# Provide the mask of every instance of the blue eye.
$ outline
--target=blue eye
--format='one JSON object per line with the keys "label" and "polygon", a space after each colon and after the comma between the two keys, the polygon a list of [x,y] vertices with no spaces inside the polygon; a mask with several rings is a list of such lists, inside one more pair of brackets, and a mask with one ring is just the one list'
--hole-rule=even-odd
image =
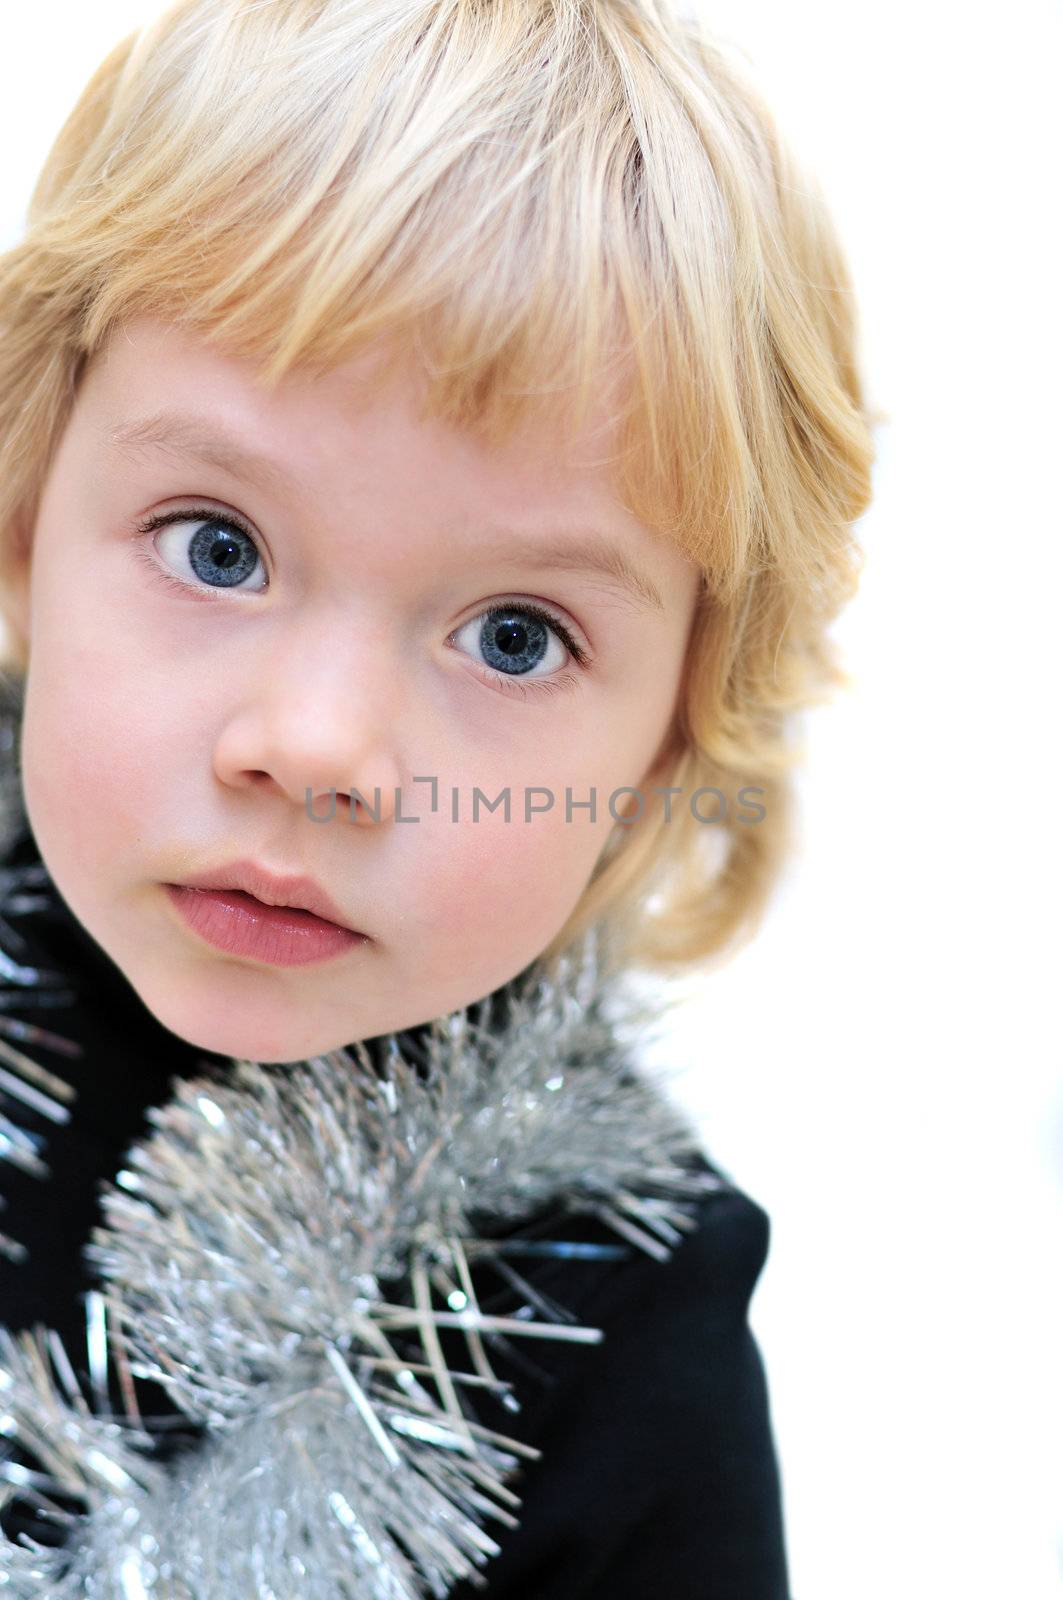
{"label": "blue eye", "polygon": [[495,604],[465,624],[454,635],[455,640],[474,652],[496,679],[526,680],[537,686],[560,686],[559,671],[571,658],[581,665],[585,663],[585,653],[562,622],[542,606],[529,602]]}
{"label": "blue eye", "polygon": [[583,662],[584,654],[564,623],[540,606],[523,600],[517,605],[493,605],[459,628],[454,638],[475,634],[475,649],[482,651],[487,666],[512,677],[522,676],[541,664],[554,646],[554,667],[565,666],[565,650],[577,661]]}
{"label": "blue eye", "polygon": [[549,629],[538,616],[514,607],[490,609],[481,619],[477,643],[489,665],[508,674],[525,674],[541,663],[549,652],[551,641]]}
{"label": "blue eye", "polygon": [[[205,510],[181,510],[151,516],[138,526],[139,533],[165,529],[152,543],[178,581],[193,588],[200,584],[213,588],[248,588],[257,593],[267,587],[265,571],[257,545],[248,531],[229,516]],[[263,581],[257,584],[245,583],[261,567]],[[189,540],[189,528],[195,529]]]}

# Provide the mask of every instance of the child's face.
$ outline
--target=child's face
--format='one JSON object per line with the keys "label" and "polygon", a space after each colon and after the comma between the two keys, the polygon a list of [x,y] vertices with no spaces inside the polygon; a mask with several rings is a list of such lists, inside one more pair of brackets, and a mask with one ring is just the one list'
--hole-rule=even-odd
{"label": "child's face", "polygon": [[[27,810],[44,859],[68,905],[165,1027],[203,1049],[268,1061],[289,1061],[429,1019],[486,995],[541,954],[572,913],[614,825],[608,797],[623,785],[644,786],[647,817],[662,800],[649,791],[674,709],[697,592],[698,569],[624,510],[611,492],[609,434],[587,432],[566,447],[527,431],[503,452],[489,452],[462,433],[413,418],[414,372],[361,412],[355,401],[372,365],[351,361],[323,377],[292,376],[270,397],[245,363],[166,323],[141,319],[121,329],[87,371],[40,500],[26,606],[30,650],[21,754]],[[359,940],[300,965],[218,948],[188,924],[167,888],[240,859],[317,880]],[[270,466],[209,463],[187,446],[119,445],[109,437],[163,410],[195,420],[210,447],[236,440]],[[591,526],[659,591],[662,609],[642,604],[600,573],[566,566]],[[514,608],[540,604],[589,658],[580,666],[553,629]],[[474,787],[491,803],[508,787],[512,808],[471,813]],[[148,516],[187,512],[156,531],[135,531]],[[352,787],[373,807],[380,786],[380,819],[347,801]],[[231,905],[214,906],[223,926],[247,922]]]}

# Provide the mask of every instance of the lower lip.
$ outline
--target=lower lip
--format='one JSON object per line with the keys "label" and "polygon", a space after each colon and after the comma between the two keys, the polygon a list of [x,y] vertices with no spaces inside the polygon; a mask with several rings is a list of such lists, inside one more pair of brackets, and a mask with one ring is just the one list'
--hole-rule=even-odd
{"label": "lower lip", "polygon": [[367,937],[298,909],[269,906],[242,892],[233,890],[201,890],[179,885],[165,884],[170,900],[190,928],[218,950],[279,966],[297,966],[331,959],[368,942]]}

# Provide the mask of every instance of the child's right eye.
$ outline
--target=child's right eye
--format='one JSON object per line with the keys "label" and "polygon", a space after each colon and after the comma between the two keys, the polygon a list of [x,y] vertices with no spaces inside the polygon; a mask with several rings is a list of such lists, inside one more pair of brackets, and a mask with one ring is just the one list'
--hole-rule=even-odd
{"label": "child's right eye", "polygon": [[[230,515],[201,508],[153,514],[137,525],[137,532],[145,535],[156,530],[165,530],[152,543],[169,568],[170,572],[161,572],[157,564],[139,543],[137,550],[157,574],[183,588],[197,588],[201,585],[221,589],[242,588],[261,593],[268,585],[264,565],[256,543],[248,529]],[[262,582],[252,584],[245,581],[261,569]]]}

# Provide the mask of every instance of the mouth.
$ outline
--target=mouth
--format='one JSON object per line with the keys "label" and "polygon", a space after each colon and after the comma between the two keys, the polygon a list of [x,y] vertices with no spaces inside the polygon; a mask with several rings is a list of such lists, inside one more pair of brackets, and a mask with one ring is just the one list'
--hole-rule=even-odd
{"label": "mouth", "polygon": [[184,924],[214,948],[229,954],[280,966],[302,965],[330,959],[371,943],[370,936],[348,925],[325,892],[312,880],[295,875],[276,876],[252,863],[237,863],[220,873],[162,885]]}

